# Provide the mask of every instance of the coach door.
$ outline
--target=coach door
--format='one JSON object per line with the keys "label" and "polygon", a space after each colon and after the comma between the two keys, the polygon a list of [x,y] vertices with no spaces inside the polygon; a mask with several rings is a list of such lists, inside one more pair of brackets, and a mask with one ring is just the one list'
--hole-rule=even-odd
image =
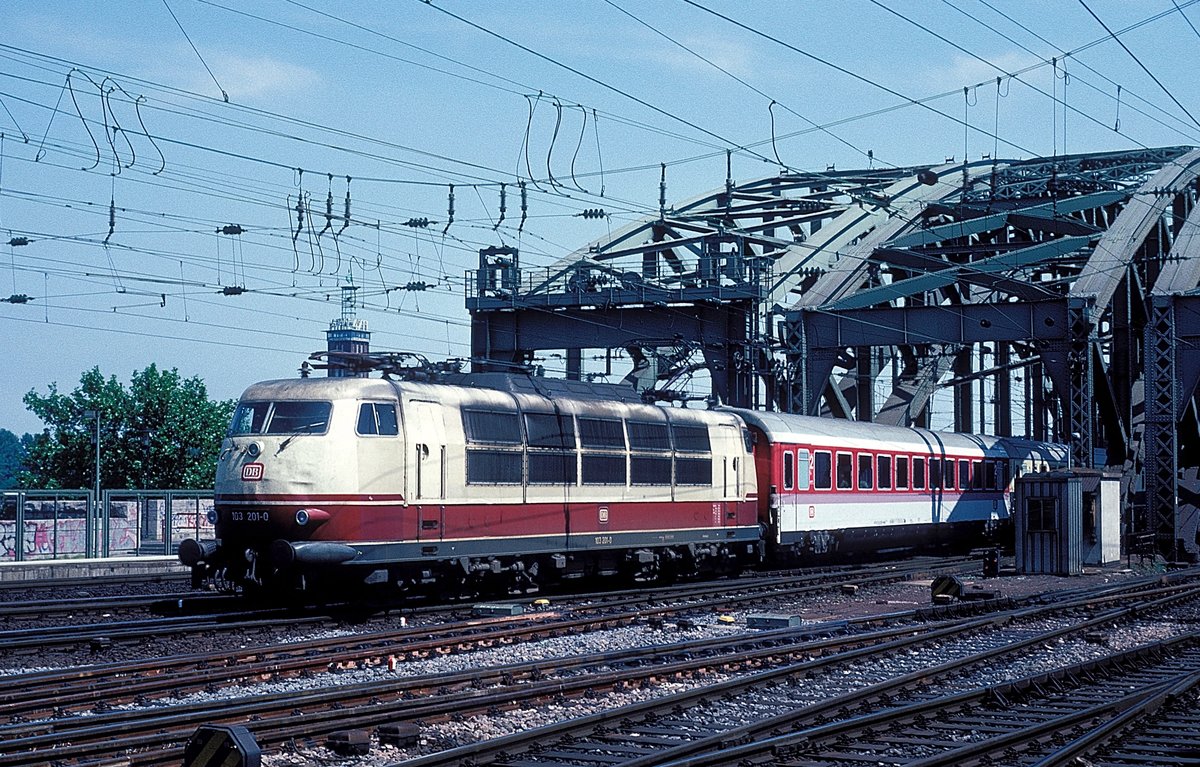
{"label": "coach door", "polygon": [[408,448],[409,481],[407,498],[410,504],[416,506],[418,513],[418,537],[422,540],[439,539],[443,536],[446,468],[446,445],[443,406],[439,403],[413,399],[405,404],[405,424]]}

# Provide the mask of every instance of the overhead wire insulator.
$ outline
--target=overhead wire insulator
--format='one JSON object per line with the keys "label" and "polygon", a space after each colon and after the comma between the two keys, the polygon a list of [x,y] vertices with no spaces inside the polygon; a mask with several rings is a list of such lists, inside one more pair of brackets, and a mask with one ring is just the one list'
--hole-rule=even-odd
{"label": "overhead wire insulator", "polygon": [[454,203],[455,199],[454,190],[454,184],[449,184],[448,205],[448,219],[442,233],[444,236],[454,221],[455,208]]}
{"label": "overhead wire insulator", "polygon": [[230,224],[217,229],[215,233],[226,235],[242,235],[245,231],[241,225],[235,224]]}
{"label": "overhead wire insulator", "polygon": [[227,286],[221,289],[222,295],[229,296],[234,296],[241,295],[246,292],[246,287],[236,286]]}
{"label": "overhead wire insulator", "polygon": [[296,228],[292,235],[292,241],[294,245],[303,230],[304,222],[304,216],[305,208],[303,198],[303,193],[297,196],[297,202],[294,210],[297,215],[297,221]]}
{"label": "overhead wire insulator", "polygon": [[413,228],[428,228],[434,222],[424,216],[420,218],[410,218],[402,225]]}
{"label": "overhead wire insulator", "polygon": [[500,189],[499,216],[493,227],[493,231],[496,231],[505,219],[506,211],[506,184],[502,183],[501,182]]}
{"label": "overhead wire insulator", "polygon": [[431,287],[435,286],[423,281],[411,281],[406,284],[404,288],[407,291],[424,291]]}
{"label": "overhead wire insulator", "polygon": [[592,209],[586,209],[579,213],[574,215],[577,217],[581,217],[585,219],[602,219],[607,218],[607,214],[605,210],[601,208],[596,208]]}
{"label": "overhead wire insulator", "polygon": [[319,237],[332,228],[333,213],[332,180],[332,174],[328,174],[328,180],[329,184],[328,188],[326,206],[325,217],[326,221],[324,226],[317,235]]}
{"label": "overhead wire insulator", "polygon": [[115,198],[110,198],[108,225],[109,225],[108,232],[104,240],[106,245],[115,231]]}
{"label": "overhead wire insulator", "polygon": [[521,215],[520,223],[517,231],[521,232],[527,220],[527,196],[526,181],[520,181],[519,184],[521,205],[520,203]]}
{"label": "overhead wire insulator", "polygon": [[25,304],[34,299],[26,294],[14,294],[5,299],[1,299],[5,302],[13,304]]}
{"label": "overhead wire insulator", "polygon": [[337,233],[339,235],[350,225],[351,217],[351,198],[350,189],[351,177],[346,175],[346,182],[347,186],[344,204],[344,209],[343,222]]}
{"label": "overhead wire insulator", "polygon": [[21,236],[17,236],[10,239],[7,244],[10,246],[15,247],[25,246],[29,245],[31,241],[26,237]]}

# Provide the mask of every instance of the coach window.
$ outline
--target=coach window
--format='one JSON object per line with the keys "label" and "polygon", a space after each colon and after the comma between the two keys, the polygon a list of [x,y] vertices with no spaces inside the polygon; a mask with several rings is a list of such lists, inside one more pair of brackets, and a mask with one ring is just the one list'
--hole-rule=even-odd
{"label": "coach window", "polygon": [[997,486],[998,462],[994,460],[983,460],[983,490],[996,490]]}
{"label": "coach window", "polygon": [[929,466],[929,485],[931,489],[939,489],[943,487],[942,460],[937,458],[930,458],[928,462]]}
{"label": "coach window", "polygon": [[793,451],[789,450],[784,452],[783,457],[783,486],[785,490],[790,490],[794,489],[794,461],[795,457]]}
{"label": "coach window", "polygon": [[910,470],[909,459],[907,456],[895,456],[896,467],[895,484],[897,490],[905,490],[909,488],[909,474]]}
{"label": "coach window", "polygon": [[796,486],[798,490],[805,491],[809,489],[810,479],[810,462],[809,451],[806,449],[800,449],[797,454],[797,481]]}
{"label": "coach window", "polygon": [[964,459],[958,459],[958,485],[959,489],[964,491],[968,490],[972,487],[971,482],[971,461]]}
{"label": "coach window", "polygon": [[877,457],[877,463],[876,480],[878,488],[882,490],[890,490],[892,486],[892,460],[891,456],[881,455]]}
{"label": "coach window", "polygon": [[926,459],[922,457],[912,457],[912,488],[915,490],[924,490],[926,486]]}
{"label": "coach window", "polygon": [[281,401],[275,403],[266,426],[266,434],[315,434],[325,432],[333,403],[318,401]]}
{"label": "coach window", "polygon": [[832,487],[832,457],[830,452],[826,451],[815,451],[814,454],[815,469],[814,474],[814,485],[816,490],[830,490]]}
{"label": "coach window", "polygon": [[[954,479],[955,481],[955,460],[951,459],[947,459],[944,464],[945,478],[945,487],[948,489],[955,489]],[[960,489],[967,489],[970,484],[964,484]]]}
{"label": "coach window", "polygon": [[858,456],[858,488],[866,490],[874,489],[873,476],[873,455],[864,453]]}
{"label": "coach window", "polygon": [[357,434],[363,435],[396,436],[399,432],[395,405],[387,403],[361,403],[358,417]]}
{"label": "coach window", "polygon": [[838,452],[836,456],[837,461],[836,470],[837,490],[850,490],[853,486],[853,456],[849,453]]}
{"label": "coach window", "polygon": [[984,489],[985,482],[984,473],[984,462],[980,460],[976,460],[972,462],[972,488],[976,490],[980,490]]}

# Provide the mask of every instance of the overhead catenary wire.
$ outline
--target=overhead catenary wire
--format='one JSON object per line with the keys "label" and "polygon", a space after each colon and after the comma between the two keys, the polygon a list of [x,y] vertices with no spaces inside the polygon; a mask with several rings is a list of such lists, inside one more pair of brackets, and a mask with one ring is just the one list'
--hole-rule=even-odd
{"label": "overhead catenary wire", "polygon": [[1142,62],[1124,42],[1117,33],[1113,32],[1108,26],[1087,4],[1084,0],[1078,0],[1082,6],[1108,34],[1115,41],[1121,46],[1138,65],[1172,101],[1180,110],[1184,112],[1193,123],[1200,127],[1200,122],[1192,114],[1160,80]]}

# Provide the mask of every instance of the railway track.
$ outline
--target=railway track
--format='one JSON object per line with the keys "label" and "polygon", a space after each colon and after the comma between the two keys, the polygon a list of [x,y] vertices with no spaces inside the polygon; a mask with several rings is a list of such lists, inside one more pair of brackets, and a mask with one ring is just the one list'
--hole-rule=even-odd
{"label": "railway track", "polygon": [[[0,766],[34,764],[45,759],[49,748],[61,764],[83,763],[99,754],[123,754],[127,764],[164,764],[178,759],[178,748],[199,721],[250,722],[261,743],[274,746],[347,728],[416,720],[431,721],[531,703],[640,687],[664,679],[687,679],[696,685],[695,700],[667,699],[661,704],[668,710],[691,710],[701,701],[731,696],[739,685],[746,692],[837,667],[862,665],[870,657],[893,656],[906,648],[925,647],[911,659],[916,675],[952,640],[961,643],[962,664],[977,664],[1033,646],[1196,597],[1197,589],[1184,585],[1161,586],[1136,598],[1149,582],[1107,588],[1102,595],[971,619],[920,623],[918,613],[863,620],[847,635],[815,640],[796,630],[678,643],[671,646],[571,658],[311,691],[253,695],[234,701],[211,701],[152,710],[121,710],[0,727],[0,735],[11,753],[0,755]],[[1132,599],[1141,602],[1046,631],[1012,628],[1015,624],[1048,615],[1067,615],[1080,610],[1104,610],[1104,606]],[[485,764],[490,755],[522,752],[515,742],[506,740],[494,754],[488,744],[426,758],[429,764],[451,764],[464,757]],[[533,744],[540,747],[556,738],[574,740],[595,721],[561,725],[563,732],[538,731]],[[736,677],[713,686],[702,684],[717,672]],[[870,632],[871,621],[901,623]],[[993,634],[986,651],[972,645]],[[622,720],[636,721],[628,712],[617,712]],[[9,716],[24,718],[35,711],[22,715],[9,708]]]}
{"label": "railway track", "polygon": [[[426,625],[245,649],[153,658],[146,661],[91,665],[83,668],[20,674],[20,686],[0,695],[0,719],[29,719],[91,711],[96,705],[109,706],[171,694],[179,694],[263,679],[280,679],[338,669],[379,666],[394,658],[401,662],[578,633],[665,618],[678,611],[711,608],[715,603],[726,604],[728,587],[717,591],[712,584],[696,584],[686,592],[693,600],[664,599],[667,592],[584,595],[573,608],[537,613],[518,619],[467,619],[444,622],[445,614],[431,610],[426,616],[435,619]],[[765,594],[793,596],[832,587],[826,574],[774,580],[757,591],[741,589],[737,598],[748,601]],[[842,572],[835,580],[840,584],[856,580],[859,585],[912,575],[910,567],[863,570],[856,579]],[[255,628],[274,627],[274,620],[249,623]]]}
{"label": "railway track", "polygon": [[[332,620],[350,619],[363,624],[363,609],[357,605],[334,605],[320,610],[271,607],[252,609],[227,597],[188,596],[188,603],[164,604],[162,598],[148,600],[164,609],[193,613],[131,620],[90,622],[55,626],[40,625],[0,631],[0,655],[23,652],[43,654],[49,648],[76,648],[105,649],[115,644],[136,644],[151,639],[200,633],[211,634],[269,630],[284,625],[294,628],[328,626]],[[867,585],[909,578],[919,573],[960,571],[974,566],[973,560],[964,557],[941,561],[925,560],[822,572],[800,571],[793,574],[759,576],[664,587],[565,596],[563,603],[575,611],[616,610],[659,601],[665,614],[675,608],[717,608],[777,597],[783,599],[845,583]],[[463,619],[471,613],[471,605],[455,604],[379,611],[381,619],[397,613],[415,621]],[[70,600],[69,610],[92,610],[101,615],[121,604],[121,600],[87,604],[88,600]],[[12,611],[36,614],[59,607],[39,605],[12,605]],[[195,614],[206,606],[221,606],[222,612]],[[137,598],[127,598],[140,609],[147,609]]]}

